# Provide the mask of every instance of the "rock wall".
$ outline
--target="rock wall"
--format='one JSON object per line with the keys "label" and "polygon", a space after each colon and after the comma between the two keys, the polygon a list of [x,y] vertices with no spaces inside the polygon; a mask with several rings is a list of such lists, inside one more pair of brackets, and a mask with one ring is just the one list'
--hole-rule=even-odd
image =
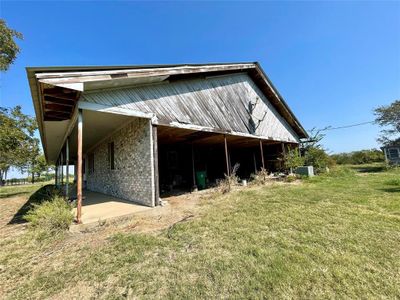
{"label": "rock wall", "polygon": [[[91,154],[93,154],[94,164],[94,169],[91,173],[88,167],[86,170],[87,189],[92,191],[99,192],[120,198],[150,206],[154,206],[154,171],[153,158],[152,135],[151,125],[149,120],[136,118],[125,127],[117,132],[112,136],[108,138],[100,145],[90,153],[86,153],[86,162]],[[111,170],[108,155],[108,144],[114,142],[114,161],[115,169]]]}

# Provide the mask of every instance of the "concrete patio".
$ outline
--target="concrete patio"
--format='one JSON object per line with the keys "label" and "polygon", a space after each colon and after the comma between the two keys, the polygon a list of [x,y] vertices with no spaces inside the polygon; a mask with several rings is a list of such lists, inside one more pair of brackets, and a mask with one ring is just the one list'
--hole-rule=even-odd
{"label": "concrete patio", "polygon": [[[100,193],[85,190],[83,193],[84,198],[82,208],[82,224],[89,224],[108,219],[120,217],[146,211],[151,209],[151,207],[144,206],[139,204],[118,198]],[[74,208],[73,212],[76,216],[76,208]]]}

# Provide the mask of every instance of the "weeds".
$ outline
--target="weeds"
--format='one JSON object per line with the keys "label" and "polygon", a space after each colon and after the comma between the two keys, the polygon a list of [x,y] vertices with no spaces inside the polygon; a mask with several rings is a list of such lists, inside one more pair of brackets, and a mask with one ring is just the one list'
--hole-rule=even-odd
{"label": "weeds", "polygon": [[218,190],[223,194],[231,192],[232,186],[238,185],[239,179],[237,176],[237,172],[240,166],[240,164],[236,163],[233,168],[230,174],[231,175],[224,174],[225,176],[225,178],[221,180],[217,183]]}
{"label": "weeds", "polygon": [[267,170],[263,168],[261,168],[261,170],[253,174],[251,174],[251,179],[250,179],[252,184],[257,185],[262,185],[266,184],[269,178],[269,176]]}
{"label": "weeds", "polygon": [[59,196],[55,196],[51,199],[45,201],[40,204],[34,204],[33,209],[28,212],[24,218],[25,220],[29,222],[29,226],[35,231],[39,232],[41,235],[45,233],[50,235],[59,233],[68,230],[73,220],[73,215],[71,210],[71,206],[67,203]]}

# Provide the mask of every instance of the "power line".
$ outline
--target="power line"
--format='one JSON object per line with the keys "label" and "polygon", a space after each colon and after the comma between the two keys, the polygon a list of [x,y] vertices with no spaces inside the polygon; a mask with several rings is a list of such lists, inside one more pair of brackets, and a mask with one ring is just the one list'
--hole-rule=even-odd
{"label": "power line", "polygon": [[342,129],[354,127],[370,124],[376,122],[374,121],[367,121],[369,122],[365,122],[353,124],[347,125],[336,127],[328,126],[320,130],[321,131],[326,131]]}

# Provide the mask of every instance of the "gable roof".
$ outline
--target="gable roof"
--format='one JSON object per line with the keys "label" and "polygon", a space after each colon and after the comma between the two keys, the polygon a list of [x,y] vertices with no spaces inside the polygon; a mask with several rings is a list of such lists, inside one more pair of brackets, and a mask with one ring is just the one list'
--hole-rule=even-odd
{"label": "gable roof", "polygon": [[59,88],[63,91],[72,92],[67,96],[77,101],[81,92],[118,87],[156,83],[166,80],[174,80],[185,79],[198,76],[207,76],[224,75],[232,73],[246,72],[266,96],[273,106],[292,128],[300,138],[308,138],[307,133],[282,97],[262,69],[258,62],[244,62],[240,63],[220,63],[198,64],[152,65],[101,66],[77,66],[55,67],[27,67],[27,73],[39,128],[41,133],[42,141],[44,140],[43,131],[43,122],[47,120],[69,119],[73,111],[73,105],[69,106],[69,111],[65,111],[54,113],[53,108],[57,109],[57,102],[47,102],[55,100],[46,97],[63,97],[59,95],[46,95],[46,89],[55,91],[54,87]]}

